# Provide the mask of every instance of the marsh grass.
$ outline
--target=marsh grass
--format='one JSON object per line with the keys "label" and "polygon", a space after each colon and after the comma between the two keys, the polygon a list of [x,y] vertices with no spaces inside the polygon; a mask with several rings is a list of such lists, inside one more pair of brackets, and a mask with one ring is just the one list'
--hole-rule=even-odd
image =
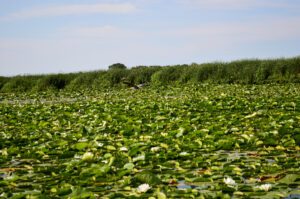
{"label": "marsh grass", "polygon": [[189,65],[177,65],[161,67],[162,66],[140,66],[129,69],[118,69],[103,71],[97,71],[62,74],[36,75],[30,75],[10,77],[0,77],[0,92],[23,92],[53,90],[91,90],[99,90],[125,87],[122,83],[122,78],[134,84],[146,83],[155,86],[169,86],[181,84],[214,83],[218,84],[222,83],[231,84],[254,84],[277,83],[300,83],[300,57],[293,57],[295,58],[281,59],[259,60],[258,59],[250,60],[240,60],[226,63],[220,62],[200,64],[193,63]]}

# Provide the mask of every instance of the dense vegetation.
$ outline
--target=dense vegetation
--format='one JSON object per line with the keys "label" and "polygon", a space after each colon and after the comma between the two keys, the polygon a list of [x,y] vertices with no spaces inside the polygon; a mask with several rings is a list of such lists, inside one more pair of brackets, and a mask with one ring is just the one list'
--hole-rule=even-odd
{"label": "dense vegetation", "polygon": [[[0,78],[0,198],[134,198],[164,199],[169,198],[264,198],[292,199],[300,196],[300,57],[287,59],[265,60],[245,60],[226,63],[216,63],[167,66],[140,66],[129,69],[121,63],[112,64],[106,71],[98,71],[64,74],[32,75]],[[123,88],[138,84],[150,85],[137,90]]]}
{"label": "dense vegetation", "polygon": [[[299,196],[300,178],[300,84],[279,84],[244,85],[240,84],[204,84],[189,86],[170,87],[164,89],[146,88],[139,90],[124,89],[107,92],[100,91],[62,92],[51,91],[35,93],[2,93],[0,105],[0,198],[160,198],[289,198]],[[87,83],[93,79],[92,75],[101,76],[102,72],[89,74],[81,73],[75,79],[63,81],[65,76],[58,76],[63,79],[55,82],[50,75],[35,81],[46,82],[59,86],[64,85],[70,86],[74,80]],[[182,70],[181,66],[159,70],[154,77],[158,78],[167,70]],[[145,68],[145,71],[153,70],[158,68]],[[132,69],[131,72],[141,69]]]}
{"label": "dense vegetation", "polygon": [[87,90],[91,89],[96,90],[102,90],[108,88],[122,87],[122,79],[125,79],[133,84],[147,83],[155,86],[184,84],[186,83],[193,84],[209,82],[210,83],[225,83],[229,84],[233,83],[246,84],[282,83],[300,82],[300,57],[294,58],[270,60],[249,60],[235,61],[228,63],[215,63],[201,64],[181,65],[161,67],[159,66],[140,66],[127,69],[125,65],[119,63],[111,65],[107,71],[102,71],[86,72],[66,74],[57,74],[32,76],[19,76],[7,78],[0,76],[0,92],[28,92],[65,89],[66,90]]}

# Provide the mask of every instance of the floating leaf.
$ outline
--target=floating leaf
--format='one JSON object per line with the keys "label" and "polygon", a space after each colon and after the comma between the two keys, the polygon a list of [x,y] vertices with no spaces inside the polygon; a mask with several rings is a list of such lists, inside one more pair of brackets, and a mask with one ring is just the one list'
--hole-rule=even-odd
{"label": "floating leaf", "polygon": [[142,183],[146,183],[150,185],[154,185],[159,184],[161,183],[160,179],[154,174],[148,171],[144,171],[146,172],[142,172],[135,175],[134,180],[136,182]]}
{"label": "floating leaf", "polygon": [[89,144],[85,142],[78,142],[80,143],[76,143],[74,147],[78,150],[83,150],[87,148]]}
{"label": "floating leaf", "polygon": [[110,151],[115,151],[116,149],[117,148],[111,145],[107,145],[109,146],[106,146],[106,149]]}
{"label": "floating leaf", "polygon": [[281,183],[290,184],[297,180],[298,178],[300,181],[300,175],[298,174],[288,174],[276,182]]}
{"label": "floating leaf", "polygon": [[135,165],[132,163],[126,163],[123,168],[128,170],[132,170],[133,169]]}

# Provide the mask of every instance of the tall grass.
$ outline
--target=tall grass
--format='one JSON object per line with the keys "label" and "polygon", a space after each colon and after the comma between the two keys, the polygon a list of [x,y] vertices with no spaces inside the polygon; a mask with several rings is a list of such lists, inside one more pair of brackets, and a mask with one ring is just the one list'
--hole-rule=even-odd
{"label": "tall grass", "polygon": [[8,78],[4,84],[1,89],[1,92],[28,92],[32,90],[34,88],[40,77],[41,76],[15,76],[17,77]]}
{"label": "tall grass", "polygon": [[9,79],[10,78],[0,76],[0,91],[2,88],[6,83]]}
{"label": "tall grass", "polygon": [[82,72],[78,73],[61,74],[38,75],[7,77],[0,77],[0,92],[24,92],[33,91],[56,90],[83,90],[88,89],[99,90],[103,89],[125,87],[122,83],[124,79],[133,84],[147,83],[154,86],[170,85],[190,83],[218,83],[253,84],[276,83],[286,83],[291,82],[296,83],[300,83],[300,56],[295,58],[262,60],[241,60],[225,63],[220,62],[200,64],[181,65],[167,66],[163,67],[159,66],[140,66],[129,69],[118,69],[103,71]]}
{"label": "tall grass", "polygon": [[69,83],[79,75],[75,73],[71,73],[69,74],[56,74],[46,75],[40,78],[39,79],[36,83],[34,88],[33,89],[37,91],[49,90],[61,90],[66,88]]}
{"label": "tall grass", "polygon": [[96,71],[92,72],[81,72],[77,74],[76,75],[69,83],[70,84],[66,85],[66,89],[71,90],[87,90],[94,89],[95,87],[95,83],[97,79],[102,74],[100,73],[104,73],[104,71]]}

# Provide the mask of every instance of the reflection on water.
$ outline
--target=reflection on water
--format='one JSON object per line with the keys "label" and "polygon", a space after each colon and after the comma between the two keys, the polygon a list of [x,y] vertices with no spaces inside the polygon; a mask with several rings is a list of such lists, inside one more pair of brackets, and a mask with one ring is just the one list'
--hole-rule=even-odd
{"label": "reflection on water", "polygon": [[284,198],[285,199],[300,199],[300,194],[290,194],[289,196]]}
{"label": "reflection on water", "polygon": [[177,189],[181,190],[188,189],[192,188],[192,186],[185,184],[185,183],[184,179],[183,181],[178,181]]}

